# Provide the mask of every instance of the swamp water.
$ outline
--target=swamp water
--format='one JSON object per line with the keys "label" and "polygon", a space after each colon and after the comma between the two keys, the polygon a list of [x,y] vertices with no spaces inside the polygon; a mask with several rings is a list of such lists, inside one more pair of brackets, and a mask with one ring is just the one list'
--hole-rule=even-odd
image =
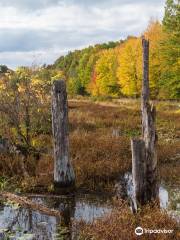
{"label": "swamp water", "polygon": [[[177,222],[180,222],[180,190],[179,186],[168,186],[164,183],[161,183],[159,187],[159,196],[160,206],[162,209],[166,209],[169,215],[176,219]],[[128,198],[131,199],[132,202],[134,202],[133,186],[132,179],[132,174],[130,173],[126,173],[124,177],[127,194]]]}
{"label": "swamp water", "polygon": [[[109,199],[102,197],[98,195],[86,195],[79,195],[75,197],[63,197],[44,196],[30,197],[30,199],[34,201],[42,204],[47,206],[52,209],[60,210],[63,213],[61,218],[43,214],[39,212],[24,208],[19,208],[18,206],[8,203],[0,207],[0,239],[4,240],[6,239],[10,239],[14,240],[18,239],[31,240],[51,240],[76,239],[75,234],[76,236],[77,231],[73,225],[74,220],[83,220],[88,223],[89,223],[96,219],[101,217],[105,214],[110,212],[112,206]],[[7,234],[6,233],[7,229],[13,233],[6,238]]]}
{"label": "swamp water", "polygon": [[[39,212],[24,208],[19,208],[17,205],[8,203],[8,202],[0,207],[0,240],[5,240],[9,239],[14,240],[62,240],[71,239],[75,240],[78,230],[73,222],[81,220],[90,223],[106,214],[110,213],[113,207],[113,204],[110,197],[102,196],[98,195],[84,194],[82,195],[77,195],[74,197],[65,197],[61,196],[57,197],[49,196],[30,196],[31,200],[45,205],[52,209],[60,210],[63,213],[61,218],[43,214]],[[180,218],[180,196],[179,189],[175,187],[165,187],[165,185],[161,185],[159,189],[160,204],[162,208],[168,209],[169,213],[175,217],[179,222]],[[127,194],[130,198],[132,194],[132,178],[131,174],[127,173],[124,178],[126,184]],[[8,229],[12,233],[10,234],[5,233]]]}

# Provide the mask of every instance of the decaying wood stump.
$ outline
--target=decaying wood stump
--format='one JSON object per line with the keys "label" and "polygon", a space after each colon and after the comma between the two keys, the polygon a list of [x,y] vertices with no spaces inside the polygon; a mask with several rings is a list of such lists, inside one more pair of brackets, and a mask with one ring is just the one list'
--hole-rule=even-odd
{"label": "decaying wood stump", "polygon": [[143,54],[143,73],[142,92],[141,101],[142,123],[142,140],[131,140],[132,152],[132,163],[133,169],[132,173],[133,177],[134,191],[137,203],[137,205],[142,205],[154,200],[158,199],[158,192],[157,169],[157,152],[156,150],[157,140],[155,124],[155,120],[156,114],[155,107],[149,103],[150,96],[149,81],[149,41],[143,38],[142,40]]}
{"label": "decaying wood stump", "polygon": [[67,97],[66,86],[65,81],[61,80],[57,80],[59,81],[54,81],[52,88],[52,126],[54,141],[54,182],[55,188],[59,188],[70,187],[74,186],[75,182],[75,176],[73,168],[70,161],[69,154],[69,147],[68,124],[68,108]]}
{"label": "decaying wood stump", "polygon": [[136,203],[136,206],[140,206],[146,203],[147,199],[146,192],[146,160],[145,143],[143,140],[139,139],[132,139],[131,141],[132,159],[132,173],[133,179],[134,195]]}
{"label": "decaying wood stump", "polygon": [[152,103],[151,105],[149,102],[150,95],[149,84],[149,41],[148,41],[144,39],[142,40],[143,50],[143,74],[142,95],[141,107],[142,115],[142,136],[144,140],[145,144],[146,152],[146,163],[147,167],[146,172],[146,185],[147,189],[146,192],[147,196],[147,200],[149,201],[157,199],[158,195],[158,191],[157,170],[157,141],[156,128],[155,126],[156,110]]}

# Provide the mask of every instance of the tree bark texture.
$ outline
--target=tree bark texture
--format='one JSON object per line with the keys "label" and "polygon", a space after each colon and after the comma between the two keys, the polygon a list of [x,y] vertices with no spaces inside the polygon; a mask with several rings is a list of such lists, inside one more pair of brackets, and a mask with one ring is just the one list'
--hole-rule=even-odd
{"label": "tree bark texture", "polygon": [[137,205],[143,205],[151,201],[159,199],[158,198],[157,163],[157,152],[156,147],[157,143],[157,139],[155,123],[156,113],[155,107],[149,103],[150,96],[149,81],[149,41],[143,38],[142,40],[143,54],[143,73],[142,92],[141,101],[142,123],[142,139],[131,140],[132,158],[132,168],[133,182],[134,192],[137,204]]}
{"label": "tree bark texture", "polygon": [[75,176],[74,171],[69,158],[69,147],[68,124],[68,108],[67,97],[66,86],[65,81],[61,80],[58,80],[53,82],[52,91],[52,128],[54,140],[54,182],[55,186],[60,187],[69,187],[74,185],[75,181]]}
{"label": "tree bark texture", "polygon": [[143,74],[142,95],[141,109],[142,113],[142,136],[145,143],[146,153],[146,160],[147,170],[146,174],[147,199],[149,201],[157,199],[158,195],[158,191],[157,170],[157,148],[156,150],[157,141],[156,128],[155,126],[156,110],[152,103],[151,105],[149,102],[150,95],[149,82],[149,41],[145,39],[142,40],[143,52]]}
{"label": "tree bark texture", "polygon": [[132,139],[131,141],[132,159],[132,171],[133,179],[134,195],[136,202],[136,206],[139,206],[145,204],[147,200],[146,191],[146,163],[145,159],[146,155],[145,148],[145,144],[143,140],[139,139]]}

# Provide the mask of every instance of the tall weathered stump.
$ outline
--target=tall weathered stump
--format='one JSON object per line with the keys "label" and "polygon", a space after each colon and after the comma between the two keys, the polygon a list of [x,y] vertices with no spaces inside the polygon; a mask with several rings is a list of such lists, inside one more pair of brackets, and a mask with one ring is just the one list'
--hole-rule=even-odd
{"label": "tall weathered stump", "polygon": [[149,103],[150,98],[149,77],[149,41],[143,38],[142,40],[143,54],[143,72],[142,93],[141,101],[142,121],[142,136],[145,143],[146,155],[146,167],[147,165],[146,174],[146,183],[147,187],[146,191],[147,197],[147,201],[157,200],[158,196],[158,189],[157,168],[157,143],[156,124],[155,126],[156,118],[156,110],[154,105]]}
{"label": "tall weathered stump", "polygon": [[135,139],[131,140],[132,156],[132,170],[134,193],[136,202],[138,207],[139,206],[143,205],[151,201],[157,200],[158,198],[157,160],[157,150],[156,152],[157,140],[155,121],[156,113],[155,108],[149,101],[150,97],[149,80],[149,41],[143,38],[142,40],[143,56],[143,71],[142,92],[141,101],[142,123],[142,139]]}
{"label": "tall weathered stump", "polygon": [[70,187],[74,187],[75,183],[75,176],[73,168],[70,161],[69,154],[69,144],[68,121],[68,107],[67,98],[66,85],[64,80],[58,80],[53,82],[52,89],[52,129],[54,141],[54,182],[55,190],[59,190]]}

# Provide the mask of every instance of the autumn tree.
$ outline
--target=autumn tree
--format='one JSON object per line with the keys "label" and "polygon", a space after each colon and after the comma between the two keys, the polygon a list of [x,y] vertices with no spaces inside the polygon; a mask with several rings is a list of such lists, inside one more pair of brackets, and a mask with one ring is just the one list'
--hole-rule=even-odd
{"label": "autumn tree", "polygon": [[118,62],[117,76],[119,85],[120,85],[122,94],[129,97],[136,97],[140,95],[140,88],[142,76],[141,69],[141,42],[139,38],[131,37],[123,44],[123,45],[119,47]]}
{"label": "autumn tree", "polygon": [[95,81],[93,85],[92,83],[92,93],[93,95],[104,96],[118,96],[119,94],[119,87],[117,83],[116,71],[117,67],[117,57],[116,50],[112,49],[108,49],[110,50],[105,50],[102,52],[101,53],[99,58],[96,63],[95,68],[95,74],[96,78],[93,80]]}
{"label": "autumn tree", "polygon": [[57,78],[61,78],[62,74],[60,70],[54,69],[50,69],[42,67],[40,68],[36,68],[20,67],[15,71],[11,71],[4,74],[0,74],[1,85],[0,86],[0,103],[1,125],[1,130],[0,134],[7,137],[16,145],[28,153],[33,151],[37,151],[36,143],[35,139],[37,135],[44,134],[51,134],[51,126],[50,103],[50,92],[52,81]]}
{"label": "autumn tree", "polygon": [[154,98],[158,97],[158,96],[160,89],[160,82],[162,75],[162,62],[163,60],[161,56],[161,43],[163,38],[162,25],[157,21],[151,21],[147,29],[144,34],[147,39],[149,39],[150,43],[149,62],[150,66],[149,67],[149,80],[151,97]]}
{"label": "autumn tree", "polygon": [[81,50],[76,50],[72,52],[69,52],[66,56],[62,56],[58,59],[56,61],[54,65],[54,67],[62,71],[63,71],[65,78],[67,81],[68,92],[72,95],[85,95],[90,93],[91,91],[89,87],[89,85],[93,77],[94,73],[95,64],[99,57],[101,52],[104,50],[111,49],[115,48],[121,41],[119,42],[112,42],[100,44],[96,44],[95,46],[90,46]]}
{"label": "autumn tree", "polygon": [[30,149],[31,145],[31,127],[32,129],[31,120],[31,114],[32,104],[36,102],[36,98],[33,92],[32,92],[30,83],[31,81],[31,73],[29,69],[25,68],[20,68],[15,72],[14,72],[1,76],[0,102],[0,110],[2,117],[5,121],[6,126],[9,126],[8,132],[11,137],[11,141],[12,141],[16,144],[21,145],[22,148],[26,147],[26,149]]}

